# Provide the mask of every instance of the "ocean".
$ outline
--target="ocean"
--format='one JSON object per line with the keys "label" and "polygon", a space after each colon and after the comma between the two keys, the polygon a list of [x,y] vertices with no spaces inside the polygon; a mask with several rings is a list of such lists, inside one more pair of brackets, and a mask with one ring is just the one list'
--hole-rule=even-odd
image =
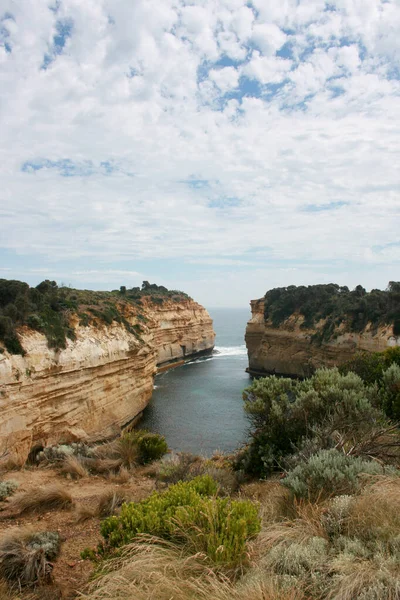
{"label": "ocean", "polygon": [[175,451],[182,451],[209,456],[215,451],[232,452],[247,439],[248,422],[243,407],[242,392],[244,388],[251,384],[251,379],[245,370],[248,365],[247,354],[244,339],[246,324],[250,317],[250,309],[219,309],[208,309],[214,323],[214,329],[216,333],[215,349],[212,356],[201,358],[156,376],[153,397],[145,411],[140,426],[164,435],[170,448]]}

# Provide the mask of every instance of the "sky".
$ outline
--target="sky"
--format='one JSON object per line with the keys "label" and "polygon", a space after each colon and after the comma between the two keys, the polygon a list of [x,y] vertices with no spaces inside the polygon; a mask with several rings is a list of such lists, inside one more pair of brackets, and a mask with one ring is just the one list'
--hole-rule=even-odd
{"label": "sky", "polygon": [[385,289],[389,280],[400,280],[400,0],[0,0],[0,278],[25,280],[33,286],[47,278],[78,288],[101,289],[137,286],[146,280],[184,291],[206,306],[244,307],[273,287],[335,282],[343,285]]}

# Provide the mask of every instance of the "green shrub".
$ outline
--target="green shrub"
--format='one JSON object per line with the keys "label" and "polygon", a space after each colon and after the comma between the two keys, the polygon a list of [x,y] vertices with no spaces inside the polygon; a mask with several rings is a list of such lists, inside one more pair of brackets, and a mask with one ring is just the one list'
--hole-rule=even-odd
{"label": "green shrub", "polygon": [[189,481],[201,475],[210,475],[218,485],[218,495],[229,495],[233,492],[238,489],[240,476],[239,472],[233,470],[231,465],[228,463],[224,465],[216,464],[212,459],[204,459],[199,456],[193,455],[189,453],[181,453],[172,456],[170,460],[163,462],[157,466],[156,479],[168,483],[176,483],[179,481]]}
{"label": "green shrub", "polygon": [[358,491],[360,487],[360,474],[377,475],[388,473],[396,473],[395,469],[389,467],[385,469],[378,462],[367,461],[357,457],[346,455],[334,449],[329,450],[322,450],[288,473],[283,483],[298,498],[306,498],[314,501],[320,497],[335,495],[352,494]]}
{"label": "green shrub", "polygon": [[168,450],[168,446],[164,437],[158,434],[144,431],[135,432],[135,437],[139,453],[139,461],[143,464],[160,459]]}
{"label": "green shrub", "polygon": [[377,388],[367,388],[360,377],[352,373],[341,375],[337,369],[320,369],[309,379],[301,381],[280,378],[273,376],[255,381],[252,385],[244,391],[245,408],[253,425],[250,444],[240,455],[237,465],[248,473],[260,476],[266,476],[276,469],[281,469],[287,457],[301,451],[304,445],[312,443],[313,452],[335,446],[337,431],[346,437],[351,433],[352,443],[375,426],[381,427],[385,421],[382,412],[374,405],[379,404]]}
{"label": "green shrub", "polygon": [[212,497],[217,492],[217,485],[210,476],[200,476],[191,481],[177,483],[164,492],[155,492],[148,498],[138,503],[123,504],[119,517],[111,517],[102,522],[101,531],[106,543],[98,548],[103,555],[113,548],[118,548],[131,542],[139,534],[148,534],[167,539],[174,539],[189,543],[198,551],[203,551],[214,563],[232,566],[243,559],[247,540],[257,534],[260,529],[260,522],[255,505],[248,501],[236,501]]}
{"label": "green shrub", "polygon": [[160,458],[168,451],[168,447],[165,438],[158,434],[149,432],[145,430],[132,430],[134,431],[124,433],[116,443],[115,448],[115,457],[121,458],[125,467],[130,467],[137,463],[146,464]]}
{"label": "green shrub", "polygon": [[4,481],[0,482],[0,501],[4,500],[10,496],[15,492],[19,485],[16,481],[10,480],[6,481]]}
{"label": "green shrub", "polygon": [[396,421],[400,422],[400,366],[394,362],[382,375],[382,386],[383,406],[386,414]]}

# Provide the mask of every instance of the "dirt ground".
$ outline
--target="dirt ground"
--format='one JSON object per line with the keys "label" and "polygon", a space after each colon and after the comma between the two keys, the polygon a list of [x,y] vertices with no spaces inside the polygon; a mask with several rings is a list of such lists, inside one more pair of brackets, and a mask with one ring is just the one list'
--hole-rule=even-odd
{"label": "dirt ground", "polygon": [[[12,497],[7,501],[0,503],[0,538],[12,528],[28,526],[40,531],[58,531],[63,541],[60,554],[54,565],[52,583],[35,591],[32,596],[32,590],[18,593],[17,598],[31,600],[71,600],[77,597],[77,591],[83,589],[88,581],[93,569],[92,562],[80,558],[81,551],[88,547],[94,548],[101,539],[99,518],[95,517],[80,523],[76,522],[78,508],[94,506],[99,497],[106,491],[118,489],[125,492],[128,498],[134,501],[138,501],[148,496],[155,487],[154,481],[138,471],[133,473],[127,483],[116,483],[104,477],[98,476],[90,476],[74,481],[59,475],[56,470],[47,468],[28,468],[24,470],[2,473],[2,480],[16,480],[19,485],[17,493],[24,492],[54,484],[62,485],[71,495],[74,501],[74,508],[66,511],[52,511],[36,515],[17,516],[11,509]],[[4,599],[0,589],[0,600]]]}

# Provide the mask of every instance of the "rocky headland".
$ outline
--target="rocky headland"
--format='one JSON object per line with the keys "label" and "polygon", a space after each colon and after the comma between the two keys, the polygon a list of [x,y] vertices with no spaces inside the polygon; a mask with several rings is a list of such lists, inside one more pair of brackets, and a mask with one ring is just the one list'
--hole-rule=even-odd
{"label": "rocky headland", "polygon": [[63,311],[68,328],[64,343],[49,342],[50,331],[42,332],[24,324],[14,330],[22,349],[20,353],[0,341],[0,454],[24,462],[31,450],[44,446],[81,440],[91,441],[117,435],[121,428],[132,422],[147,405],[152,395],[154,376],[158,369],[169,367],[213,349],[215,336],[212,321],[206,309],[184,294],[157,293],[139,294],[131,301],[124,290],[123,294],[108,294],[106,302],[99,309],[99,298],[90,310],[91,296],[83,306],[77,290],[79,307]]}
{"label": "rocky headland", "polygon": [[251,302],[252,317],[247,324],[245,338],[249,360],[248,371],[254,375],[275,374],[298,377],[307,377],[317,368],[338,366],[354,357],[357,352],[382,352],[388,348],[400,345],[397,314],[399,305],[397,284],[392,283],[392,287],[386,291],[374,290],[368,294],[360,285],[353,292],[335,285],[302,287],[278,288],[267,293],[265,297]]}

